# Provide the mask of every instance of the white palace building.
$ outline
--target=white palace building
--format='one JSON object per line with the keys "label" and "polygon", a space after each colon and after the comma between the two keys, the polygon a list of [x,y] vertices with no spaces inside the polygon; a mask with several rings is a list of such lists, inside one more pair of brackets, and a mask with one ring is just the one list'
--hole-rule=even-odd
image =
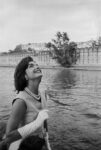
{"label": "white palace building", "polygon": [[[8,53],[5,55],[6,54],[1,54],[0,57],[0,66],[13,66],[17,65],[17,64],[22,58],[27,56],[29,55],[33,57],[34,59],[40,66],[45,67],[56,67],[60,66],[53,57],[54,54],[50,53],[49,49],[45,47],[45,43],[30,43],[26,44],[23,44],[21,45],[22,49],[27,50],[27,53],[20,53],[22,54],[17,53],[12,54]],[[98,38],[100,39],[96,41],[92,40],[84,42],[78,42],[77,45],[78,50],[77,48],[78,56],[79,54],[78,60],[75,65],[78,66],[101,66],[101,38]]]}
{"label": "white palace building", "polygon": [[101,66],[101,41],[100,43],[101,39],[99,38],[100,39],[96,41],[92,40],[85,42],[81,42],[77,43],[78,47],[79,58],[77,62],[76,61],[76,65],[83,66]]}
{"label": "white palace building", "polygon": [[1,54],[0,57],[0,66],[16,66],[21,59],[27,56],[29,56],[33,57],[34,60],[42,67],[50,67],[61,66],[55,61],[57,60],[53,59],[53,55],[51,55],[49,50],[45,47],[45,43],[28,43],[30,44],[25,44],[21,45],[22,49],[27,51],[24,53],[25,52],[21,53],[14,53],[10,54],[10,53],[5,54]]}

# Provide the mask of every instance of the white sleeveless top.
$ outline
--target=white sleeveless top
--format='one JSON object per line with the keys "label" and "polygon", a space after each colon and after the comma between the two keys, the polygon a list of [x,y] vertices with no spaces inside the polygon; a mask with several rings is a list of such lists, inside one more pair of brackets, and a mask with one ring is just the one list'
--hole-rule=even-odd
{"label": "white sleeveless top", "polygon": [[[21,122],[19,126],[20,127],[25,125],[31,122],[36,119],[38,114],[40,110],[45,109],[47,106],[45,92],[40,92],[41,96],[41,103],[36,100],[31,96],[24,90],[25,91],[20,91],[19,94],[18,93],[16,97],[13,101],[13,104],[15,100],[20,99],[24,100],[26,104],[27,108],[26,113],[23,120]],[[19,146],[19,145],[22,140],[17,140],[19,141],[14,142],[10,145],[9,150],[17,150]],[[32,134],[34,135],[38,135],[42,136],[42,130],[43,128],[41,127]]]}
{"label": "white sleeveless top", "polygon": [[31,122],[36,119],[37,115],[39,111],[46,108],[46,101],[45,94],[41,93],[41,103],[39,102],[31,96],[24,90],[24,91],[19,92],[19,93],[14,100],[14,101],[18,99],[20,99],[24,100],[27,107],[26,113],[24,119],[21,123],[21,127],[22,126],[26,124]]}

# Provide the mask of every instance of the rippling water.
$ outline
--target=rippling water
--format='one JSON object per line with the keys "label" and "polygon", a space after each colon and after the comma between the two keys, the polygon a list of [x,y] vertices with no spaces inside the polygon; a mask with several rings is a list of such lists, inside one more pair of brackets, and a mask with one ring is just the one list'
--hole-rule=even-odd
{"label": "rippling water", "polygon": [[[50,111],[49,128],[50,136],[50,140],[52,147],[53,150],[101,150],[101,72],[99,71],[85,71],[65,69],[43,69],[43,78],[41,83],[40,88],[43,88],[47,90],[48,106]],[[7,120],[9,116],[9,114],[11,110],[11,104],[12,100],[15,95],[14,93],[13,78],[14,68],[0,68],[0,117],[1,121]]]}

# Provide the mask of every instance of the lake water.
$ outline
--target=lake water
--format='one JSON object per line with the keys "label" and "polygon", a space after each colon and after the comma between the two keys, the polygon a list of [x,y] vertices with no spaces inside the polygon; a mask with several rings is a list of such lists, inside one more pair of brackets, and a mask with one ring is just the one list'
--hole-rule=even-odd
{"label": "lake water", "polygon": [[[101,150],[101,71],[86,71],[80,70],[60,69],[43,69],[43,76],[40,88],[43,88],[47,90],[48,105],[49,111],[50,109],[49,115],[50,117],[48,123],[49,121],[49,128],[50,140],[52,148],[52,150]],[[0,120],[3,121],[8,119],[11,109],[11,102],[15,95],[14,91],[13,80],[14,68],[6,68],[1,67],[0,70]]]}

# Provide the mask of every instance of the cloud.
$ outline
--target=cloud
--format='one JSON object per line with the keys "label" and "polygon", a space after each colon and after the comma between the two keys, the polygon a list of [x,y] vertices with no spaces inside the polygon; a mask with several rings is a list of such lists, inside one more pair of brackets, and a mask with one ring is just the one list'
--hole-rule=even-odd
{"label": "cloud", "polygon": [[2,51],[6,51],[9,49],[14,49],[15,46],[20,43],[35,42],[41,42],[50,41],[54,36],[57,31],[63,31],[67,32],[72,40],[76,40],[79,41],[83,40],[87,40],[91,38],[94,38],[101,33],[101,18],[99,14],[101,14],[100,5],[101,7],[101,1],[99,0],[84,0],[86,1],[78,0],[53,0],[55,1],[49,0],[0,0],[0,50]]}

